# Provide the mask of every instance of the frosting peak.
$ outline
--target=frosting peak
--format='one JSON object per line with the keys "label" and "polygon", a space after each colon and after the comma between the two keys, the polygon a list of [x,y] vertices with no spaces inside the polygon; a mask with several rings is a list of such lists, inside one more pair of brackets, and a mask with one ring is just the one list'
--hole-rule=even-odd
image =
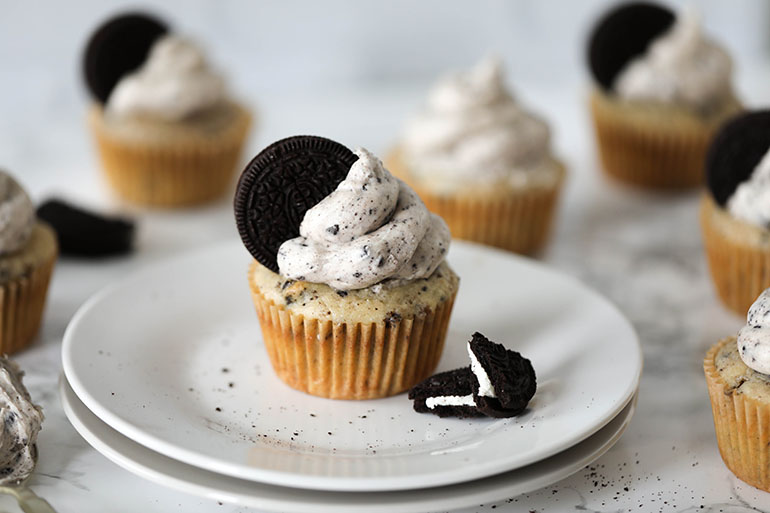
{"label": "frosting peak", "polygon": [[740,356],[746,365],[757,372],[764,374],[770,374],[770,289],[766,289],[758,298],[748,311],[747,324],[738,332],[737,344]]}
{"label": "frosting peak", "polygon": [[144,65],[136,71],[123,77],[118,83],[108,99],[107,106],[108,113],[114,116],[150,116],[172,121],[177,121],[216,105],[225,99],[225,86],[222,77],[210,69],[202,51],[190,40],[174,35],[167,35],[155,42]]}
{"label": "frosting peak", "polygon": [[28,241],[32,233],[36,218],[34,206],[24,189],[7,173],[0,171],[0,255],[11,253],[21,249]]}
{"label": "frosting peak", "polygon": [[326,284],[336,289],[347,290],[364,288],[386,280],[410,280],[430,276],[443,259],[449,245],[450,237],[448,228],[441,218],[429,212],[415,192],[403,182],[393,177],[383,166],[380,160],[365,149],[354,151],[359,158],[351,167],[347,176],[329,196],[307,211],[300,226],[300,236],[282,243],[277,256],[280,274],[288,278]]}
{"label": "frosting peak", "polygon": [[468,71],[450,75],[440,80],[430,92],[425,109],[407,123],[403,140],[404,155],[415,178],[431,181],[439,187],[460,187],[469,185],[494,185],[500,183],[516,183],[532,179],[540,171],[547,170],[550,135],[547,125],[540,119],[521,109],[505,86],[502,65],[498,59],[485,59]]}
{"label": "frosting peak", "polygon": [[706,111],[720,104],[732,94],[731,80],[732,62],[725,50],[703,34],[698,14],[693,9],[685,9],[678,14],[675,22],[669,30],[654,41],[643,55],[631,61],[617,77],[614,88],[620,97],[632,100],[649,100],[675,104],[681,104],[699,111]]}

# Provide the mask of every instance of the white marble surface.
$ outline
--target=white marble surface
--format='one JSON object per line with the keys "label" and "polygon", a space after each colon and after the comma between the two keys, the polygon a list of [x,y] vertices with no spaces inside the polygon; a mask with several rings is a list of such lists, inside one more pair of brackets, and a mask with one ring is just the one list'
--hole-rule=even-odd
{"label": "white marble surface", "polygon": [[[698,194],[670,195],[643,194],[608,182],[599,174],[586,112],[583,79],[572,72],[564,82],[538,80],[534,70],[530,82],[517,83],[518,94],[553,122],[559,154],[568,162],[570,174],[552,245],[541,257],[544,262],[583,280],[615,302],[632,321],[642,339],[645,361],[637,414],[622,440],[595,465],[551,487],[497,504],[482,505],[464,511],[560,511],[727,512],[770,511],[770,495],[739,482],[723,465],[718,454],[701,362],[709,345],[737,330],[743,321],[720,307],[708,277],[696,213]],[[13,169],[38,201],[55,192],[89,205],[135,215],[139,222],[138,249],[132,257],[101,261],[62,259],[57,267],[40,336],[33,347],[16,357],[27,373],[26,382],[34,398],[44,406],[47,418],[40,439],[40,463],[30,485],[63,512],[245,512],[250,510],[184,495],[145,481],[116,466],[87,445],[66,421],[57,396],[61,340],[66,324],[82,302],[100,288],[148,263],[236,236],[228,203],[182,212],[138,211],[113,200],[101,180],[83,120],[83,104],[71,79],[63,90],[51,86],[41,66],[32,66],[8,53],[15,70],[28,79],[12,98],[1,84],[0,165]],[[258,86],[258,73],[239,84],[246,99],[259,107],[259,126],[249,145],[248,155],[277,138],[297,133],[318,133],[383,154],[394,139],[403,120],[423,96],[425,82],[380,81],[375,73],[357,85],[340,87],[334,80],[314,88],[313,95],[298,93],[298,87]],[[739,70],[739,89],[752,105],[767,105],[770,95],[766,85],[770,74],[761,64],[743,62]],[[11,26],[5,16],[0,33],[22,34],[24,24]],[[10,500],[0,499],[0,511],[18,511]],[[189,26],[204,25],[205,15],[187,19]],[[59,66],[40,49],[39,61]],[[80,34],[83,28],[66,28]],[[235,63],[239,56],[226,54]]]}

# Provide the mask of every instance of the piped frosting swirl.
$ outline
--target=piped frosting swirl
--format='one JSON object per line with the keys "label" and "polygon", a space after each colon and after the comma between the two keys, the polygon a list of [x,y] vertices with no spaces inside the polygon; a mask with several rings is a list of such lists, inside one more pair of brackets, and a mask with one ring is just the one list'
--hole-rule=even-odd
{"label": "piped frosting swirl", "polygon": [[300,236],[285,242],[280,246],[277,257],[280,274],[286,278],[326,284],[338,290],[360,289],[388,280],[411,280],[430,276],[444,258],[450,242],[449,228],[441,218],[429,212],[415,192],[407,185],[390,174],[379,159],[365,149],[359,149],[354,152],[359,158],[352,166],[347,176],[332,193],[306,212],[300,227]]}

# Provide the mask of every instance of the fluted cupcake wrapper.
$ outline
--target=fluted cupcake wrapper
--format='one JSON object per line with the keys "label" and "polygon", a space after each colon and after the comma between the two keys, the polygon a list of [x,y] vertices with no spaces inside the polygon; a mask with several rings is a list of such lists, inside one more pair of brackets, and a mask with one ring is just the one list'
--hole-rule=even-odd
{"label": "fluted cupcake wrapper", "polygon": [[680,119],[675,113],[667,114],[647,112],[643,105],[633,109],[595,90],[589,99],[602,168],[607,175],[629,184],[650,189],[676,190],[696,187],[704,182],[704,166],[706,153],[712,138],[723,120],[741,109],[738,103],[727,109],[725,115],[716,121],[697,123],[690,119]]}
{"label": "fluted cupcake wrapper", "polygon": [[261,327],[264,343],[272,365],[278,377],[293,388],[317,396],[336,399],[372,399],[390,396],[407,390],[433,373],[441,356],[456,292],[431,310],[413,317],[395,317],[375,323],[335,323],[330,320],[307,318],[266,299],[250,278],[251,292]]}
{"label": "fluted cupcake wrapper", "polygon": [[722,458],[727,467],[741,480],[764,491],[770,491],[770,407],[739,393],[731,393],[727,384],[720,376],[715,365],[715,358],[718,352],[724,345],[735,342],[735,337],[730,337],[722,340],[709,350],[704,361],[704,370],[711,402],[718,446]]}
{"label": "fluted cupcake wrapper", "polygon": [[716,208],[712,200],[705,196],[701,201],[700,216],[705,250],[712,279],[719,297],[726,306],[741,316],[745,316],[749,308],[760,294],[770,286],[770,249],[745,243],[728,236],[722,231],[715,228],[712,222],[713,209]]}
{"label": "fluted cupcake wrapper", "polygon": [[47,259],[32,269],[27,274],[10,280],[0,285],[0,354],[12,354],[25,348],[31,344],[39,329],[46,301],[48,288],[55,264],[57,253],[53,252]]}
{"label": "fluted cupcake wrapper", "polygon": [[493,194],[467,194],[462,192],[447,194],[437,194],[413,180],[402,159],[400,151],[394,150],[387,159],[388,167],[395,175],[404,180],[415,190],[430,211],[434,212],[445,220],[453,237],[480,243],[523,254],[533,254],[542,249],[548,242],[559,197],[566,172],[562,163],[556,162],[559,168],[559,176],[552,186],[534,186],[507,190],[503,192],[497,191]]}
{"label": "fluted cupcake wrapper", "polygon": [[105,127],[102,110],[94,106],[89,114],[89,123],[98,147],[104,173],[109,184],[125,200],[140,205],[170,207],[188,206],[208,202],[223,196],[233,179],[236,168],[251,122],[251,116],[243,108],[239,110],[232,127],[208,140],[150,140],[146,141],[128,140],[110,133]]}

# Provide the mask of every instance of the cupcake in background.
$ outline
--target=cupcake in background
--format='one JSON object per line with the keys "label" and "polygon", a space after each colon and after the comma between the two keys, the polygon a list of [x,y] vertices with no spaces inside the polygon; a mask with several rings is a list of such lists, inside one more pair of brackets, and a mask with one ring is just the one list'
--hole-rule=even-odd
{"label": "cupcake in background", "polygon": [[247,109],[230,98],[223,77],[209,65],[202,51],[193,41],[170,31],[164,22],[145,14],[133,13],[116,16],[103,23],[91,36],[84,54],[85,79],[94,100],[89,113],[89,124],[95,138],[108,182],[121,197],[134,204],[171,207],[199,204],[222,197],[231,183],[251,121],[251,115]]}
{"label": "cupcake in background", "polygon": [[770,459],[770,289],[763,292],[749,310],[746,324],[739,332],[737,337],[733,336],[723,339],[709,350],[704,361],[704,370],[711,402],[718,447],[724,463],[739,479],[761,490],[770,491],[770,475],[767,471],[767,463]]}
{"label": "cupcake in background", "polygon": [[719,125],[742,109],[734,94],[732,83],[732,60],[723,47],[703,33],[698,15],[690,9],[675,13],[665,7],[650,3],[639,2],[621,5],[608,12],[593,29],[588,46],[588,58],[594,81],[590,104],[602,166],[607,174],[628,184],[655,189],[679,189],[695,187],[703,183],[703,164],[708,145]]}
{"label": "cupcake in background", "polygon": [[338,143],[320,137],[298,136],[275,142],[257,155],[242,173],[234,203],[236,221],[243,243],[255,259],[249,268],[248,279],[269,359],[277,375],[288,385],[309,394],[336,399],[375,399],[401,393],[431,375],[439,361],[460,280],[444,260],[450,244],[450,232],[439,216],[430,213],[413,190],[388,172],[378,158],[363,148],[353,152]]}
{"label": "cupcake in background", "polygon": [[724,125],[714,139],[707,156],[706,172],[708,191],[701,200],[700,217],[705,249],[712,278],[719,296],[727,307],[743,316],[753,301],[765,288],[770,287],[770,109],[740,115]]}
{"label": "cupcake in background", "polygon": [[57,241],[53,230],[46,224],[37,219],[34,207],[28,195],[10,175],[0,169],[0,354],[12,354],[29,346],[39,330],[50,280],[58,253]]}
{"label": "cupcake in background", "polygon": [[474,241],[519,253],[531,254],[541,249],[547,241],[565,174],[564,166],[550,153],[550,130],[543,120],[522,107],[506,88],[501,61],[487,58],[468,71],[447,75],[430,90],[425,108],[409,121],[399,142],[387,160],[388,168],[415,189],[431,211],[436,213],[447,222],[453,237]]}

